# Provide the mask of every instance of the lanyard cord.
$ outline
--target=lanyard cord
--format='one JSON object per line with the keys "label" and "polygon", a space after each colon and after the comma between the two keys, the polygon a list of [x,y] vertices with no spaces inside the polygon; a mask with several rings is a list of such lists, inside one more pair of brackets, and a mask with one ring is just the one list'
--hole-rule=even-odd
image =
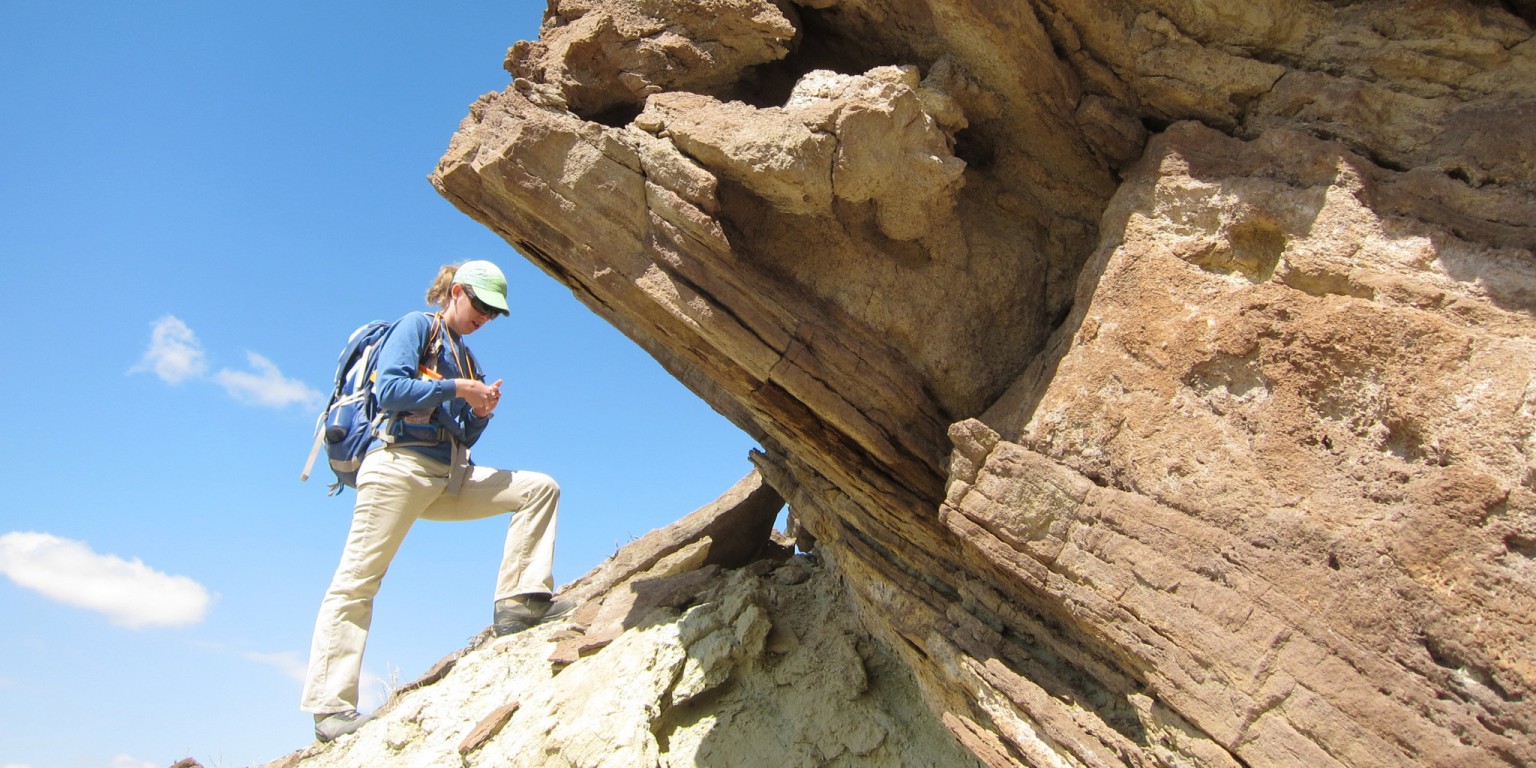
{"label": "lanyard cord", "polygon": [[[439,423],[438,428],[440,434],[445,436],[451,447],[450,468],[447,485],[445,490],[449,495],[458,496],[464,482],[469,462],[469,450],[458,433],[450,430]],[[459,376],[477,380],[475,372],[466,366],[466,356],[471,362],[473,358],[466,345],[461,353],[459,344],[454,340],[452,331],[445,326],[442,310],[434,314],[433,334],[441,332],[452,352],[452,358],[458,368]],[[428,347],[433,346],[429,337]]]}
{"label": "lanyard cord", "polygon": [[[455,342],[451,331],[446,328],[441,311],[434,315],[436,326],[442,328],[443,337],[447,339],[451,352],[453,361],[457,367],[460,377],[478,380],[477,374],[468,366],[468,362],[474,357],[468,353],[467,347],[461,352],[459,344]],[[428,346],[432,344],[429,339]]]}

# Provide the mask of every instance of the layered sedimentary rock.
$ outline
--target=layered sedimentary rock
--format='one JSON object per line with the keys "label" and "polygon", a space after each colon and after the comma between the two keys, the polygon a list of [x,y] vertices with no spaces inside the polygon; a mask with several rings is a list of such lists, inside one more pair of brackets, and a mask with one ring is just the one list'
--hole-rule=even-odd
{"label": "layered sedimentary rock", "polygon": [[[1536,340],[1536,58],[1529,2],[991,2],[984,0],[553,0],[540,40],[511,48],[512,85],[475,103],[431,180],[452,203],[496,232],[633,339],[763,447],[755,460],[865,631],[912,677],[929,720],[985,766],[1512,766],[1536,763],[1536,472]],[[594,647],[571,635],[564,662],[633,641],[587,616]],[[505,750],[539,736],[501,730],[483,748]],[[635,764],[669,764],[664,745]]]}

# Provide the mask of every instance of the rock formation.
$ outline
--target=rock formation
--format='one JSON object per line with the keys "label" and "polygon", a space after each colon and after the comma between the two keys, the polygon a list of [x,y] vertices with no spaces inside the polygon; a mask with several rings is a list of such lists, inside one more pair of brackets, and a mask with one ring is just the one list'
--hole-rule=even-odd
{"label": "rock formation", "polygon": [[[857,623],[913,679],[930,720],[984,766],[1514,766],[1536,764],[1536,317],[1536,4],[1523,0],[997,2],[978,0],[552,0],[540,39],[510,49],[511,87],[476,102],[431,179],[445,197],[564,284],[763,446],[754,463],[791,512]],[[773,602],[756,586],[657,633],[737,627],[731,658],[755,658],[762,640],[744,612]],[[632,627],[605,645],[653,642]],[[514,720],[555,693],[529,692]],[[723,585],[752,580],[751,569],[717,574]],[[768,705],[754,716],[818,717]],[[665,745],[632,764],[669,764]],[[715,695],[755,695],[741,678]],[[689,645],[685,667],[717,659]],[[487,744],[537,744],[504,731]]]}

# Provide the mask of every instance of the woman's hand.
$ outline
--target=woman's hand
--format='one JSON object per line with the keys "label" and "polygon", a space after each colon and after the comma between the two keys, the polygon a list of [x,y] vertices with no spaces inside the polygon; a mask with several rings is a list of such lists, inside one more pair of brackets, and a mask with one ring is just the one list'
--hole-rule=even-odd
{"label": "woman's hand", "polygon": [[495,409],[499,403],[502,380],[498,379],[493,383],[488,385],[483,382],[472,379],[455,379],[455,396],[464,399],[471,407],[474,414],[481,417],[489,416]]}

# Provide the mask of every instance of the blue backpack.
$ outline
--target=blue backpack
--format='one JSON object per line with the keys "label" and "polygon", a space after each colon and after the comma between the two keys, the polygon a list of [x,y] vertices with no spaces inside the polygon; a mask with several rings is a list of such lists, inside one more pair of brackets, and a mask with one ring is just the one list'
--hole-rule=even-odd
{"label": "blue backpack", "polygon": [[[314,442],[300,479],[308,480],[323,443],[329,464],[338,481],[329,486],[329,495],[336,495],[345,487],[355,488],[358,470],[370,444],[389,414],[379,409],[374,394],[378,351],[384,339],[397,321],[375,321],[360,327],[352,333],[339,356],[332,393],[326,406],[317,419]],[[432,347],[439,330],[440,318],[434,318],[431,335],[423,351],[423,358]]]}

